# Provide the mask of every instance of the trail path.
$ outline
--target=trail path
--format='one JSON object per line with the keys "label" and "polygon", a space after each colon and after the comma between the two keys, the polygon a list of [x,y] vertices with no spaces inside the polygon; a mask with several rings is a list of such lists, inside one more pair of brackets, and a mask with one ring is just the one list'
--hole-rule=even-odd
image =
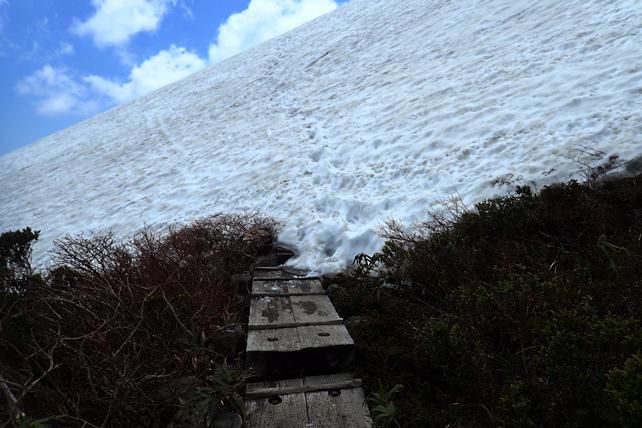
{"label": "trail path", "polygon": [[360,379],[354,378],[350,371],[354,361],[354,343],[341,319],[321,286],[319,279],[296,274],[279,267],[263,267],[255,269],[252,285],[246,354],[247,363],[264,380],[246,385],[246,427],[264,427],[367,428],[373,426],[365,401]]}

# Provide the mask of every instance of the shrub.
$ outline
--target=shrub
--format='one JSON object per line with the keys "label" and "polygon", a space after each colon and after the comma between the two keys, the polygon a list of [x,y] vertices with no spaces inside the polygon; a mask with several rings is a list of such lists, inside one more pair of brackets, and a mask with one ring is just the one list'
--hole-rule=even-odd
{"label": "shrub", "polygon": [[12,376],[3,382],[17,399],[4,418],[11,424],[24,423],[44,418],[62,425],[113,426],[163,426],[183,420],[187,426],[203,421],[225,407],[240,411],[238,393],[244,375],[239,362],[240,353],[225,326],[240,321],[243,299],[238,295],[234,276],[248,270],[259,252],[273,237],[276,224],[260,215],[215,216],[160,235],[147,229],[124,241],[117,241],[111,233],[82,237],[67,237],[57,243],[54,253],[54,264],[41,283],[36,282],[8,317],[13,325],[22,324],[30,326],[19,339],[3,328],[0,338],[1,350],[11,350],[11,359],[3,352],[0,362]]}
{"label": "shrub", "polygon": [[606,389],[608,395],[614,409],[613,420],[625,427],[637,427],[642,426],[642,384],[642,353],[636,353],[626,360],[622,369],[615,367],[608,374],[608,379]]}
{"label": "shrub", "polygon": [[429,220],[409,228],[391,221],[382,231],[387,240],[380,253],[357,257],[355,271],[332,279],[336,286],[331,296],[341,316],[363,315],[365,320],[350,328],[357,347],[357,366],[368,393],[377,390],[380,381],[386,385],[403,384],[405,388],[396,396],[397,420],[403,426],[639,426],[637,410],[642,392],[637,377],[637,356],[642,352],[642,214],[642,176],[584,183],[571,182],[548,187],[537,193],[523,186],[509,196],[482,201],[472,211],[455,198],[444,203],[442,211],[431,214]]}
{"label": "shrub", "polygon": [[31,266],[31,251],[32,244],[39,238],[39,231],[32,231],[29,227],[25,229],[7,232],[0,235],[0,294],[5,302],[5,299],[9,298],[9,294],[16,295],[24,294],[27,286],[33,279],[34,272]]}

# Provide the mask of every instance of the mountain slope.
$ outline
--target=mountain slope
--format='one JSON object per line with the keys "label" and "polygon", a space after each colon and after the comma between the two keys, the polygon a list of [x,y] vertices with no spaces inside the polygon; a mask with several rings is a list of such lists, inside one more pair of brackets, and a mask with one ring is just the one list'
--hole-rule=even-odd
{"label": "mountain slope", "polygon": [[42,262],[54,239],[66,233],[111,229],[120,234],[130,233],[145,223],[157,227],[222,211],[259,208],[283,222],[282,240],[295,244],[304,255],[293,262],[299,266],[327,270],[340,268],[358,252],[375,250],[380,243],[371,230],[391,216],[408,222],[421,217],[431,205],[457,191],[468,203],[506,190],[498,181],[547,183],[570,178],[578,169],[566,158],[579,144],[628,160],[642,154],[642,4],[635,0],[544,0],[537,2],[518,0],[449,1],[445,0],[353,0],[348,5],[277,38],[137,100],[62,131],[0,158],[0,178],[4,188],[0,198],[0,230],[30,225],[44,232],[35,259]]}

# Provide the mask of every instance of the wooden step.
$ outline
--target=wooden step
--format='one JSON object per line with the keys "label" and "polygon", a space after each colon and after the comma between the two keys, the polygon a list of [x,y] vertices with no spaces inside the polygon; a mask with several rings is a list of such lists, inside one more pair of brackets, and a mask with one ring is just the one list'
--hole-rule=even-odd
{"label": "wooden step", "polygon": [[267,326],[274,324],[292,323],[295,325],[299,323],[312,323],[328,321],[343,321],[338,315],[329,299],[326,295],[282,295],[278,296],[273,296],[255,297],[251,299],[249,322],[250,327]]}
{"label": "wooden step", "polygon": [[350,374],[342,373],[322,376],[310,376],[302,378],[277,381],[270,381],[248,384],[246,390],[246,427],[251,428],[280,428],[301,427],[330,428],[348,427],[353,428],[372,428],[372,421],[365,403],[365,398],[358,379],[354,379]]}
{"label": "wooden step", "polygon": [[[349,370],[354,360],[354,343],[341,319],[317,279],[288,279],[254,279],[253,284],[248,329],[246,360],[258,375],[296,375],[304,372],[312,374],[326,373],[335,370]],[[275,269],[264,269],[263,272],[279,272]]]}
{"label": "wooden step", "polygon": [[[308,317],[304,310],[293,309],[302,306],[286,301],[297,297],[273,298],[270,304],[260,301],[267,298],[255,299],[251,311],[250,318],[257,321],[249,326],[246,353],[247,364],[252,367],[257,375],[295,375],[302,372],[311,373],[325,373],[330,371],[351,369],[354,359],[354,343],[342,321],[333,309],[327,316]],[[269,318],[256,316],[261,310],[273,311]],[[326,296],[313,296],[326,298]]]}
{"label": "wooden step", "polygon": [[[246,427],[275,427],[368,428],[372,425],[359,380],[344,372],[352,369],[354,358],[354,343],[341,319],[324,291],[318,278],[307,277],[305,272],[295,271],[280,267],[258,267],[253,274],[246,354],[246,362],[257,376],[267,376],[286,380],[270,381],[248,384],[246,394]],[[323,376],[309,376],[316,373]]]}
{"label": "wooden step", "polygon": [[281,267],[269,267],[264,266],[260,267],[256,267],[254,271],[254,280],[267,279],[282,279],[305,278],[314,278],[308,276],[306,272],[297,269]]}
{"label": "wooden step", "polygon": [[324,295],[325,293],[319,280],[315,278],[297,278],[279,279],[265,278],[263,279],[254,279],[252,285],[252,296],[305,295]]}

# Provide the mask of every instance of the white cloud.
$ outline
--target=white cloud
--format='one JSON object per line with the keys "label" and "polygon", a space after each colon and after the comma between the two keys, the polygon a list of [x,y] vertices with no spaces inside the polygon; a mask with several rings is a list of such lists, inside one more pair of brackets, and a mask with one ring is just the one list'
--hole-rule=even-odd
{"label": "white cloud", "polygon": [[75,21],[71,28],[72,32],[78,35],[91,35],[96,45],[100,47],[125,45],[131,37],[140,32],[147,32],[156,30],[170,6],[176,5],[176,0],[91,0],[96,10],[95,14],[84,22]]}
{"label": "white cloud", "polygon": [[109,97],[119,103],[125,102],[146,94],[154,90],[185,77],[201,69],[206,65],[204,60],[194,53],[188,51],[184,48],[171,45],[169,49],[161,51],[156,55],[133,67],[130,73],[128,82],[120,83],[95,75],[88,76],[84,79],[96,91]]}
{"label": "white cloud", "polygon": [[182,1],[178,4],[183,12],[183,17],[188,20],[192,21],[194,19],[194,15],[192,10],[186,3]]}
{"label": "white cloud", "polygon": [[49,116],[67,114],[75,114],[86,115],[95,113],[106,106],[129,101],[189,75],[205,67],[206,61],[184,48],[171,45],[169,49],[163,50],[132,68],[127,82],[122,83],[95,75],[82,77],[72,74],[69,69],[48,64],[21,80],[16,87],[17,92],[24,96],[30,96],[36,98],[35,107],[38,114]]}
{"label": "white cloud", "polygon": [[47,116],[73,113],[84,115],[96,112],[98,108],[98,104],[88,98],[89,94],[86,87],[71,77],[67,69],[54,67],[47,64],[19,82],[15,89],[22,95],[28,95],[36,97],[36,113]]}
{"label": "white cloud", "polygon": [[75,51],[74,46],[67,42],[61,42],[55,47],[44,47],[36,40],[32,41],[29,49],[22,49],[17,56],[17,61],[31,61],[40,64],[44,62],[52,62],[62,57],[73,55]]}
{"label": "white cloud", "polygon": [[231,56],[271,38],[284,33],[316,17],[333,10],[338,6],[334,0],[251,0],[246,10],[230,16],[225,23],[219,27],[217,41],[209,46],[209,59],[213,62],[217,62]]}
{"label": "white cloud", "polygon": [[[107,97],[111,104],[127,102],[203,69],[207,61],[183,47],[172,45],[167,49],[163,50],[139,64],[133,64],[126,83],[96,75],[76,77],[66,68],[46,65],[20,81],[16,88],[21,95],[36,97],[36,110],[39,114],[48,115],[77,113],[84,114],[94,113],[104,106]],[[246,10],[231,16],[219,27],[217,43],[210,45],[209,58],[212,62],[219,61],[285,32],[337,7],[335,0],[251,0]],[[125,45],[131,36],[142,31],[152,31],[157,28],[168,7],[180,4],[178,0],[91,0],[97,11],[88,21],[74,24],[73,31],[80,35],[91,34],[98,46],[114,45],[124,52],[128,52]],[[54,53],[54,57],[74,54],[72,44],[64,43]]]}

